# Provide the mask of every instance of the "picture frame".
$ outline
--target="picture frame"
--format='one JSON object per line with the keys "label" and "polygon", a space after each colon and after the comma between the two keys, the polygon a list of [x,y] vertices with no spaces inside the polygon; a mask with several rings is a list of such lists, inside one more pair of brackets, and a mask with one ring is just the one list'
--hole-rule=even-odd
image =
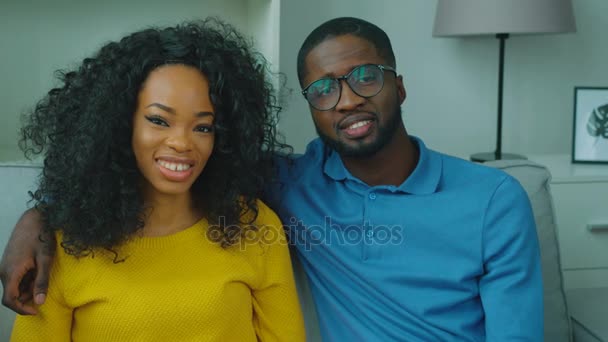
{"label": "picture frame", "polygon": [[574,115],[572,145],[572,163],[604,164],[608,164],[608,87],[579,87],[574,87]]}

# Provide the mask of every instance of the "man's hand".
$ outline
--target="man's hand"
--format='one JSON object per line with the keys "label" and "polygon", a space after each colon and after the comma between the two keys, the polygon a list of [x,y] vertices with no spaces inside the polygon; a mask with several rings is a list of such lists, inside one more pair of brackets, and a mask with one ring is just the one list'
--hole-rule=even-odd
{"label": "man's hand", "polygon": [[55,247],[54,235],[42,234],[43,227],[39,212],[34,209],[29,209],[21,216],[14,229],[4,252],[0,265],[0,279],[4,290],[2,298],[3,305],[22,315],[32,315],[37,313],[35,305],[41,305],[45,302],[48,285],[50,268],[52,264]]}

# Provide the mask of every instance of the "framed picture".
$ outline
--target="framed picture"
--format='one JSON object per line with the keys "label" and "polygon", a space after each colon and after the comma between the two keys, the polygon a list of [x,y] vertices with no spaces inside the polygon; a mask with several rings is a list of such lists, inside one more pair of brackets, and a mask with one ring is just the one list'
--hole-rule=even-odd
{"label": "framed picture", "polygon": [[573,136],[572,159],[572,163],[604,163],[608,164],[608,87],[575,87],[574,94],[574,113]]}

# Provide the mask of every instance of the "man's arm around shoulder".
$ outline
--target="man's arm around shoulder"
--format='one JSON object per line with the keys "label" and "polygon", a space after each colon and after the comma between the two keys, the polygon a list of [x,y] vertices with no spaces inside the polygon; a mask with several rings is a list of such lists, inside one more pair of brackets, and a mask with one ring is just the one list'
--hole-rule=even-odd
{"label": "man's arm around shoulder", "polygon": [[55,249],[55,240],[53,235],[43,234],[43,226],[39,212],[34,209],[29,209],[21,216],[12,233],[4,252],[0,266],[0,278],[3,288],[2,304],[21,315],[37,314],[36,305],[41,305],[45,301],[48,285],[50,270]]}

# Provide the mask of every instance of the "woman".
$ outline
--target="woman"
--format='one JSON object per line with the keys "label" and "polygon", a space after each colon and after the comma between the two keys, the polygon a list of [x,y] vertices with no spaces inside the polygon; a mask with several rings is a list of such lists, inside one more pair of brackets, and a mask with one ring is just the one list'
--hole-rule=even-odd
{"label": "woman", "polygon": [[68,341],[304,341],[304,330],[284,233],[276,215],[256,198],[271,174],[271,152],[286,146],[276,142],[276,109],[271,84],[266,80],[263,60],[232,27],[213,18],[162,29],[146,29],[104,46],[94,57],[85,59],[79,69],[61,74],[62,86],[51,90],[32,112],[22,132],[21,146],[27,153],[45,153],[44,167],[38,190],[32,195],[43,218],[46,232],[55,234],[58,246],[46,301],[36,316],[18,316],[13,330],[12,341]]}

